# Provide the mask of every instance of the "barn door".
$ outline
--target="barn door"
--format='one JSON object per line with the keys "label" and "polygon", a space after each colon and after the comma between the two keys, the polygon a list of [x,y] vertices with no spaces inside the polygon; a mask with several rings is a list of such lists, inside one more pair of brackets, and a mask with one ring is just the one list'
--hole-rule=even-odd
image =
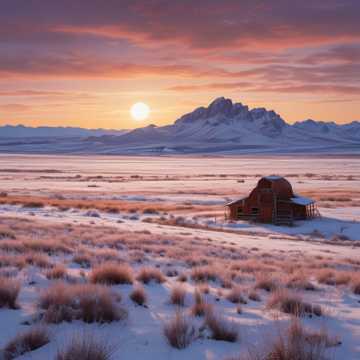
{"label": "barn door", "polygon": [[258,196],[259,212],[260,221],[265,222],[272,222],[273,220],[273,214],[275,203],[275,198],[272,189],[261,189],[259,192]]}

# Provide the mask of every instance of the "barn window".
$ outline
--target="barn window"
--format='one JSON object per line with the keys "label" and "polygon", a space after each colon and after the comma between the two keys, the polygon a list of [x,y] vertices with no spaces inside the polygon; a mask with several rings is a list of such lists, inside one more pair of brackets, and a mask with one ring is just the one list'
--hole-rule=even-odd
{"label": "barn window", "polygon": [[253,215],[257,215],[259,213],[259,209],[255,207],[254,206],[251,210]]}
{"label": "barn window", "polygon": [[242,216],[243,212],[243,208],[242,207],[238,207],[237,210],[237,215],[238,217]]}

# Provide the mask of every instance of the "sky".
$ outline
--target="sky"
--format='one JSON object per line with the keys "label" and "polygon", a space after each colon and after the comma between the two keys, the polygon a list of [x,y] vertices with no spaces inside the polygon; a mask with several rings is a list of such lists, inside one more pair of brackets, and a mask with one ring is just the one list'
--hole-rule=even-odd
{"label": "sky", "polygon": [[[171,123],[182,115],[200,106],[207,106],[215,97],[224,96],[252,107],[264,107],[275,110],[289,123],[309,118],[344,123],[360,119],[360,0],[314,0],[310,1],[290,0],[196,0],[63,0],[59,1],[39,0],[0,0],[0,124],[15,124],[124,129],[153,124],[162,125]],[[131,105],[139,101],[149,104],[151,111],[150,117],[141,123],[131,118],[129,111]]]}

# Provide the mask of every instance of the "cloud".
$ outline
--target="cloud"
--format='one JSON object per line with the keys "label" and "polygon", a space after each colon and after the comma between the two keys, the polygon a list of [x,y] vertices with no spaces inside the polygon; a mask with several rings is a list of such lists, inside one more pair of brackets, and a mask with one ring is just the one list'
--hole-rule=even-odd
{"label": "cloud", "polygon": [[356,0],[344,0],[290,2],[286,0],[269,1],[233,0],[199,0],[195,2],[191,0],[171,1],[165,0],[143,1],[139,0],[107,1],[95,0],[89,1],[85,0],[53,2],[37,0],[29,2],[18,0],[4,0],[0,17],[1,34],[6,34],[6,41],[30,41],[32,36],[38,40],[50,41],[54,39],[68,41],[68,37],[62,35],[89,35],[112,39],[125,39],[144,46],[159,43],[183,44],[194,49],[217,49],[240,47],[260,47],[277,48],[286,46],[303,47],[304,43],[310,44],[333,43],[339,41],[360,40],[360,29],[358,23],[358,15],[360,11],[360,3]]}
{"label": "cloud", "polygon": [[267,83],[260,84],[241,82],[233,82],[231,83],[213,83],[198,85],[180,85],[167,88],[167,90],[182,92],[204,91],[227,90],[233,90],[255,92],[291,93],[318,93],[322,94],[326,93],[335,94],[351,94],[355,95],[360,94],[360,86],[337,85],[329,84],[305,84],[299,85],[277,86],[273,86]]}
{"label": "cloud", "polygon": [[347,44],[345,45],[341,45],[329,48],[322,51],[316,52],[304,57],[304,58],[299,60],[300,63],[311,65],[315,65],[327,63],[360,63],[360,44]]}
{"label": "cloud", "polygon": [[31,107],[27,105],[23,104],[13,103],[9,104],[0,104],[0,111],[5,112],[13,112],[17,113],[21,112],[25,112],[31,109]]}
{"label": "cloud", "polygon": [[[59,104],[67,103],[73,99],[97,103],[92,97],[97,97],[97,86],[103,90],[107,85],[111,91],[117,86],[129,92],[143,90],[149,92],[151,82],[151,96],[179,96],[178,104],[199,92],[213,93],[243,91],[266,93],[268,103],[277,93],[288,94],[316,93],[319,98],[332,94],[357,97],[360,84],[360,29],[358,17],[360,10],[360,1],[354,0],[302,1],[276,0],[171,0],[124,0],[120,1],[82,0],[42,1],[3,0],[0,15],[0,96],[7,97],[9,103],[31,103],[22,99],[27,97],[33,101],[45,101],[49,99]],[[54,89],[54,80],[60,89],[80,89],[80,91],[47,91],[42,89]]]}
{"label": "cloud", "polygon": [[112,59],[104,59],[100,57],[94,57],[90,58],[79,54],[67,54],[58,56],[48,55],[42,56],[36,55],[18,56],[16,57],[7,55],[0,58],[0,75],[4,77],[28,77],[32,78],[45,77],[94,78],[128,78],[144,76],[151,76],[200,77],[214,76],[225,77],[233,76],[233,72],[228,71],[224,69],[207,66],[208,67],[183,64],[154,64],[126,63],[116,62]]}
{"label": "cloud", "polygon": [[204,91],[223,90],[244,89],[248,90],[250,89],[254,89],[255,86],[256,88],[256,84],[247,82],[222,82],[220,83],[212,83],[197,85],[178,85],[167,88],[166,90],[182,92]]}

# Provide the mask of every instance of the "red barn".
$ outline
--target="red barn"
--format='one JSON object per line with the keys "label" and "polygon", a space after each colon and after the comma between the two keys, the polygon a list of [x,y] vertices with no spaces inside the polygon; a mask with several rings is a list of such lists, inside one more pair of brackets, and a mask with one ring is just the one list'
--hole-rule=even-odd
{"label": "red barn", "polygon": [[240,220],[240,219],[257,221],[266,223],[283,224],[291,225],[294,220],[300,220],[307,219],[319,216],[314,200],[296,195],[293,191],[291,184],[283,177],[273,175],[264,177],[259,180],[257,185],[251,192],[249,196],[231,202],[226,205],[227,209],[227,217],[231,220]]}

